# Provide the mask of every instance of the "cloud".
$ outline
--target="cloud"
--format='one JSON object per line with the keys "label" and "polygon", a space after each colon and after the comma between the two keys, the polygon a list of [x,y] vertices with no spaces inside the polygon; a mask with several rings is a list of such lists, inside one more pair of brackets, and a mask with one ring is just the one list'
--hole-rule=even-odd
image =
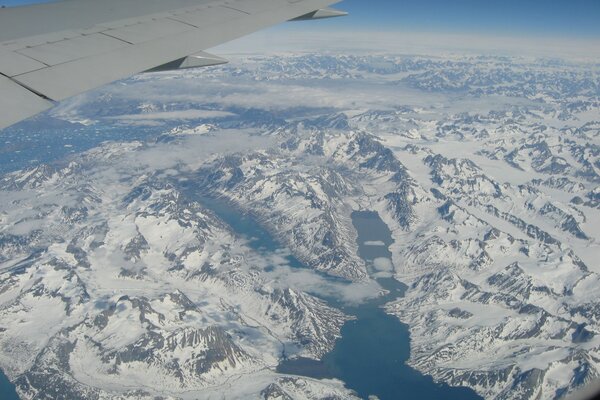
{"label": "cloud", "polygon": [[[311,80],[257,81],[247,76],[235,77],[230,70],[217,71],[211,76],[200,70],[194,71],[173,72],[169,77],[164,74],[157,74],[152,81],[146,77],[140,80],[134,79],[122,84],[108,86],[102,91],[120,99],[136,101],[140,103],[150,103],[176,105],[203,104],[210,108],[215,107],[227,112],[226,108],[258,109],[275,112],[300,108],[349,109],[365,108],[386,109],[398,104],[428,107],[432,104],[446,103],[447,97],[436,93],[428,93],[397,83],[393,85],[379,85],[377,81],[368,79],[338,80],[321,79],[317,72]],[[116,119],[131,123],[137,120],[152,122],[158,121],[162,118],[223,118],[229,116],[224,114],[212,114],[208,109],[205,115],[199,109],[197,115],[181,115],[177,112],[110,116],[110,119]],[[243,57],[232,61],[231,65],[244,69],[253,67],[249,64],[263,65],[262,61],[245,62]],[[377,85],[378,90],[373,90],[373,85]]]}
{"label": "cloud", "polygon": [[283,289],[290,288],[295,290],[312,294],[322,298],[333,299],[349,305],[355,305],[379,296],[383,289],[377,282],[372,280],[361,282],[350,282],[330,277],[311,269],[292,267],[288,257],[292,254],[287,250],[281,249],[275,252],[263,253],[253,252],[245,255],[245,265],[250,268],[261,268],[261,275],[272,287]]}
{"label": "cloud", "polygon": [[217,154],[222,155],[251,151],[268,148],[274,144],[275,139],[271,137],[253,135],[253,130],[220,130],[210,134],[194,136],[178,136],[178,143],[165,143],[149,144],[142,149],[124,155],[123,162],[118,164],[125,172],[129,169],[143,167],[151,171],[183,167],[189,171],[194,170]]}
{"label": "cloud", "polygon": [[279,265],[270,272],[265,272],[265,277],[272,280],[276,286],[283,288],[292,288],[296,290],[312,294],[320,297],[331,298],[349,305],[354,305],[362,303],[367,300],[377,297],[384,290],[377,282],[372,280],[363,282],[344,282],[329,278],[312,270],[306,269],[293,268],[288,265]]}
{"label": "cloud", "polygon": [[388,278],[393,276],[394,268],[392,261],[388,258],[382,257],[373,259],[373,267],[376,272],[372,275],[377,278]]}
{"label": "cloud", "polygon": [[366,246],[385,246],[385,243],[382,241],[365,241],[364,244]]}
{"label": "cloud", "polygon": [[111,116],[107,119],[114,119],[129,123],[137,121],[174,120],[206,119],[224,118],[234,116],[235,114],[223,111],[202,110],[191,109],[191,110],[172,111],[134,114]]}

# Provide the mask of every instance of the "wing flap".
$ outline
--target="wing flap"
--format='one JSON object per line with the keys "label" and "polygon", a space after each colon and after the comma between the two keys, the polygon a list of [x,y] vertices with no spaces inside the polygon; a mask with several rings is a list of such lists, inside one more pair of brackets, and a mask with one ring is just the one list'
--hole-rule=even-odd
{"label": "wing flap", "polygon": [[164,18],[144,23],[138,23],[131,25],[104,31],[101,33],[127,42],[131,44],[138,44],[158,39],[165,37],[172,36],[184,33],[193,29],[193,28],[188,25],[172,19]]}
{"label": "wing flap", "polygon": [[0,107],[1,113],[0,124],[0,128],[11,125],[22,120],[37,114],[50,108],[54,105],[51,101],[46,100],[12,81],[8,78],[0,75]]}
{"label": "wing flap", "polygon": [[209,4],[223,3],[221,0],[83,0],[69,0],[33,5],[24,7],[6,8],[0,10],[0,42],[3,42],[69,30],[79,32],[97,27],[110,28],[120,27],[158,17],[174,10],[191,9]]}
{"label": "wing flap", "polygon": [[282,6],[282,0],[228,0],[225,1],[225,5],[234,9],[239,10],[248,14],[258,14],[267,11],[275,9]]}
{"label": "wing flap", "polygon": [[16,53],[20,54],[50,66],[52,66],[87,57],[108,52],[125,47],[128,45],[125,41],[99,33],[77,37],[18,50]]}
{"label": "wing flap", "polygon": [[221,24],[225,22],[232,22],[243,17],[245,13],[234,9],[221,6],[216,7],[209,7],[192,12],[182,13],[177,15],[173,15],[171,19],[190,25],[197,28],[204,28],[215,25]]}
{"label": "wing flap", "polygon": [[47,65],[23,55],[10,51],[6,51],[0,50],[0,72],[6,76],[10,77],[48,67]]}

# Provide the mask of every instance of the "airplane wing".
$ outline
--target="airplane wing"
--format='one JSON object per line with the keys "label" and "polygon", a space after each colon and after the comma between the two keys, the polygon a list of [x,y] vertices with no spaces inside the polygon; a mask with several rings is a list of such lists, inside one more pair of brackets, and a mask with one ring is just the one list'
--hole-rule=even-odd
{"label": "airplane wing", "polygon": [[326,7],[340,0],[64,0],[59,2],[0,9],[0,129],[51,108],[56,102],[97,87],[145,71],[197,67],[224,63],[222,59],[203,52],[206,49],[288,20],[317,19],[346,14]]}

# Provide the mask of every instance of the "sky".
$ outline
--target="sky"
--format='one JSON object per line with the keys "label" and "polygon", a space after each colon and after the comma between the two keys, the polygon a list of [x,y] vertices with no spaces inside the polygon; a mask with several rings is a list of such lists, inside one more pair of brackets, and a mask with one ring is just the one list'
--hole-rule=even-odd
{"label": "sky", "polygon": [[[335,6],[350,12],[350,17],[325,22],[319,20],[320,30],[324,27],[369,30],[387,31],[447,33],[481,33],[491,35],[533,35],[542,36],[600,38],[600,0],[410,0],[346,0]],[[10,6],[39,2],[34,0],[0,0],[0,4]]]}
{"label": "sky", "polygon": [[330,26],[339,26],[378,30],[420,32],[473,33],[477,32],[492,35],[543,35],[596,38],[600,37],[600,0],[424,0],[346,0],[335,7],[351,12],[349,17],[330,22]]}
{"label": "sky", "polygon": [[[600,59],[600,0],[343,0],[333,7],[350,12],[347,17],[323,20],[281,24],[207,50],[230,59],[232,55],[274,53],[291,51],[304,52],[372,52],[420,55],[454,55],[477,54],[552,58],[583,62],[599,63]],[[0,0],[0,4],[12,6],[54,1],[50,0]]]}

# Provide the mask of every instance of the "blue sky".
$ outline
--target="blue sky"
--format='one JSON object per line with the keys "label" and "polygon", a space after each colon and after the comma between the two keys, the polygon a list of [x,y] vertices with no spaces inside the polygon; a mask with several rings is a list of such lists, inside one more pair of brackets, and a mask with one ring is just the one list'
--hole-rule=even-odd
{"label": "blue sky", "polygon": [[[325,22],[319,21],[320,27],[329,26],[337,28],[382,30],[395,31],[468,33],[480,33],[496,35],[544,35],[572,37],[600,38],[600,0],[421,0],[346,0],[336,6],[352,13],[349,17]],[[31,0],[0,0],[0,4],[9,6],[35,2]]]}
{"label": "blue sky", "polygon": [[350,17],[336,21],[331,21],[331,25],[350,27],[364,27],[373,29],[426,32],[435,32],[505,34],[513,35],[526,34],[564,36],[600,37],[600,0],[425,0],[347,0],[335,6],[351,13]]}

